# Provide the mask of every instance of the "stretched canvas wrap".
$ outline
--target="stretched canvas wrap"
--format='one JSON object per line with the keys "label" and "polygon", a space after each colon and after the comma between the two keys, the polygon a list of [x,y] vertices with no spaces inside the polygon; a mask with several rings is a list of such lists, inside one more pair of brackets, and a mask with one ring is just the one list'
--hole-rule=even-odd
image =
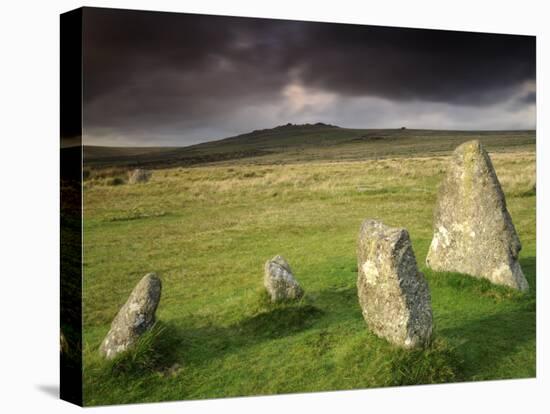
{"label": "stretched canvas wrap", "polygon": [[536,373],[536,231],[535,36],[527,36],[84,7],[61,15],[61,398],[85,406],[308,392],[535,377]]}

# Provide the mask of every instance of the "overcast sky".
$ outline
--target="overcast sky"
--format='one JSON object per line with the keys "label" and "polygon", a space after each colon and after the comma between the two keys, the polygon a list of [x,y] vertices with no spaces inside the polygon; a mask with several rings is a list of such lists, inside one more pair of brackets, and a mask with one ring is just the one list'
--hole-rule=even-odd
{"label": "overcast sky", "polygon": [[438,129],[535,129],[535,37],[502,35],[307,22],[86,8],[84,12],[84,143],[88,145],[188,145],[288,123],[309,123],[322,122],[355,128],[394,128],[398,127]]}

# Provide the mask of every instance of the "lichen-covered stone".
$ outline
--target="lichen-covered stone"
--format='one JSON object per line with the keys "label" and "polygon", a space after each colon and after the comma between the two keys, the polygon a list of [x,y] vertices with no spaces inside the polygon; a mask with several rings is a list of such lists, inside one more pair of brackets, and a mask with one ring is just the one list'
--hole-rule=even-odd
{"label": "lichen-covered stone", "polygon": [[432,332],[432,312],[430,291],[423,274],[419,271],[407,229],[389,227],[376,220],[365,220],[361,227],[357,246],[358,272],[357,285],[359,300],[364,318],[372,332],[394,344],[406,348],[425,347],[430,343]]}
{"label": "lichen-covered stone", "polygon": [[127,301],[122,307],[112,322],[110,330],[100,346],[100,353],[110,360],[118,354],[127,350],[136,342],[138,338],[152,327],[155,322],[155,313],[159,303],[161,294],[161,280],[153,273],[149,273],[140,280],[130,295]]}
{"label": "lichen-covered stone", "polygon": [[506,206],[505,197],[489,156],[479,141],[475,140],[461,144],[453,153],[447,173],[439,189],[437,203],[434,214],[434,224],[433,237],[426,261],[427,265],[434,270],[465,273],[476,277],[485,278],[496,284],[505,285],[523,291],[528,291],[528,283],[521,269],[518,259],[521,244]]}
{"label": "lichen-covered stone", "polygon": [[142,169],[135,169],[129,173],[129,184],[131,184],[144,183],[149,181],[152,175],[152,172],[148,170]]}
{"label": "lichen-covered stone", "polygon": [[276,302],[280,301],[298,299],[303,296],[303,291],[293,274],[289,264],[284,258],[278,255],[265,263],[264,280],[264,285],[271,298],[272,302]]}

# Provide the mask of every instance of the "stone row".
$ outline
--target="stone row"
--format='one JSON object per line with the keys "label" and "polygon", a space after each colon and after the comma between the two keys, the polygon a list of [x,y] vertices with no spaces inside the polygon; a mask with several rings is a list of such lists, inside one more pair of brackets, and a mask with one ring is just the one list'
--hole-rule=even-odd
{"label": "stone row", "polygon": [[[461,145],[453,152],[447,173],[439,189],[434,216],[433,237],[426,260],[427,266],[437,271],[464,273],[523,291],[528,290],[528,284],[517,260],[521,245],[507,208],[504,195],[489,156],[479,141],[470,141]],[[377,220],[367,219],[361,225],[357,246],[357,260],[358,268],[357,287],[358,297],[364,319],[372,332],[394,344],[405,348],[426,347],[431,343],[433,323],[430,291],[423,273],[419,271],[408,231],[403,228],[390,227]],[[151,272],[140,281],[113,321],[111,328],[100,347],[100,353],[110,359],[130,348],[142,334],[153,326],[161,292],[161,280]],[[288,262],[279,255],[264,264],[264,286],[272,302],[299,300],[305,292],[296,279]]]}

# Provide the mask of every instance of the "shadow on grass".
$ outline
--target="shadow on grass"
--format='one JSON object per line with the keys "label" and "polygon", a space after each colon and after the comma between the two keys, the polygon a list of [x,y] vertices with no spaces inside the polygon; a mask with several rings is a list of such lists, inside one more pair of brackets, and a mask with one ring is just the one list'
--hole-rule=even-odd
{"label": "shadow on grass", "polygon": [[341,323],[345,321],[363,320],[362,314],[358,299],[356,285],[350,286],[335,287],[321,291],[315,294],[315,299],[323,309],[327,309],[326,319],[327,323]]}
{"label": "shadow on grass", "polygon": [[321,310],[314,306],[308,304],[297,306],[286,306],[281,308],[277,308],[257,314],[243,320],[237,324],[229,327],[228,330],[235,332],[240,336],[243,335],[257,340],[274,339],[290,335],[303,330],[312,325],[323,313]]}
{"label": "shadow on grass", "polygon": [[529,293],[535,296],[536,294],[536,257],[532,257],[520,258],[520,264],[523,271],[528,281],[530,289]]}
{"label": "shadow on grass", "polygon": [[[529,284],[530,289],[526,294],[508,287],[496,285],[487,280],[457,273],[442,273],[426,270],[432,292],[438,289],[452,289],[451,295],[467,295],[470,300],[468,303],[471,308],[463,308],[460,313],[450,320],[450,326],[440,328],[439,333],[451,342],[464,361],[464,380],[473,380],[511,378],[509,372],[518,372],[518,369],[510,369],[511,360],[523,361],[518,364],[526,364],[520,370],[528,375],[535,372],[534,346],[536,335],[536,257],[520,258],[520,264]],[[495,313],[480,316],[475,309],[476,298],[484,301],[485,307],[489,303]]]}
{"label": "shadow on grass", "polygon": [[454,272],[437,272],[430,269],[422,269],[427,277],[431,289],[438,288],[451,288],[459,294],[467,293],[491,298],[498,302],[504,300],[511,300],[518,303],[532,301],[536,296],[536,257],[520,258],[521,266],[529,285],[529,291],[525,293],[509,287],[492,283],[487,279]]}
{"label": "shadow on grass", "polygon": [[[389,363],[391,368],[384,376],[385,385],[397,385],[507,378],[518,370],[509,368],[513,361],[525,362],[525,376],[534,375],[535,369],[534,349],[529,345],[534,344],[536,333],[536,257],[521,258],[521,265],[530,286],[530,291],[526,294],[507,287],[494,285],[487,280],[455,273],[439,274],[431,271],[430,284],[435,292],[442,287],[451,289],[458,295],[465,295],[473,299],[468,304],[475,307],[477,297],[494,302],[494,315],[472,316],[464,322],[457,322],[453,327],[436,326],[435,341],[431,347],[425,350],[405,351],[382,344],[380,352],[386,355],[383,363]],[[328,289],[319,294],[318,300],[323,309],[331,309],[324,320],[332,323],[362,318],[355,287],[342,288],[336,289]],[[457,317],[467,318],[469,310],[464,308],[464,313]]]}
{"label": "shadow on grass", "polygon": [[[522,350],[529,343],[534,343],[536,336],[536,318],[535,311],[520,305],[517,309],[509,310],[481,318],[467,321],[459,326],[440,330],[441,334],[449,339],[452,343],[456,344],[455,348],[462,356],[464,360],[464,375],[467,380],[486,379],[496,379],[506,377],[498,374],[498,367]],[[534,358],[533,354],[533,376],[535,371]],[[525,367],[528,371],[531,367]]]}
{"label": "shadow on grass", "polygon": [[[457,274],[432,275],[430,283],[440,287],[450,288],[454,291],[494,298],[496,302],[503,301],[502,306],[495,307],[495,314],[476,319],[472,317],[451,327],[437,329],[437,341],[428,350],[410,351],[395,349],[388,344],[366,336],[367,342],[359,342],[351,354],[360,356],[360,362],[366,364],[362,369],[370,373],[372,361],[381,361],[388,366],[376,369],[384,374],[376,384],[397,385],[502,378],[506,376],[506,364],[520,352],[525,351],[522,357],[529,365],[534,352],[527,346],[535,340],[535,257],[521,259],[521,263],[532,289],[530,293],[525,295],[504,287],[496,286],[487,281]],[[153,338],[148,351],[141,356],[133,356],[124,370],[126,375],[141,375],[147,372],[168,375],[173,367],[201,366],[261,343],[287,337],[314,327],[321,330],[311,337],[308,349],[314,349],[320,356],[333,351],[332,327],[346,325],[345,331],[349,332],[350,338],[357,337],[357,322],[365,329],[355,286],[343,285],[331,287],[319,292],[312,292],[300,301],[280,304],[271,304],[264,294],[258,296],[258,302],[249,316],[227,326],[219,325],[214,320],[210,323],[202,316],[192,316],[162,324],[162,332]]]}
{"label": "shadow on grass", "polygon": [[[442,287],[452,288],[458,295],[466,293],[473,298],[480,297],[487,298],[505,307],[507,311],[502,311],[502,307],[496,307],[496,314],[468,321],[459,326],[447,328],[436,326],[435,336],[444,339],[450,339],[453,344],[457,344],[456,350],[465,361],[470,375],[480,372],[490,372],[494,365],[505,359],[526,344],[534,341],[536,332],[536,257],[524,257],[519,260],[530,287],[529,293],[525,294],[504,286],[495,285],[487,280],[457,273],[437,274],[428,270],[431,275],[429,282],[433,292]],[[316,300],[323,309],[331,309],[322,320],[330,324],[363,319],[357,297],[357,292],[355,286],[329,288],[319,293]]]}
{"label": "shadow on grass", "polygon": [[178,325],[183,326],[181,334],[180,353],[186,362],[198,364],[237,351],[244,347],[252,346],[261,342],[286,337],[302,331],[312,326],[324,314],[321,310],[309,304],[283,304],[275,306],[271,309],[262,311],[229,326],[219,326],[212,324],[194,326],[194,320],[179,321]]}
{"label": "shadow on grass", "polygon": [[204,317],[198,318],[193,317],[168,322],[157,321],[153,329],[142,336],[132,349],[109,361],[100,358],[96,348],[92,354],[95,361],[89,368],[90,372],[94,371],[97,377],[114,379],[118,377],[117,381],[142,379],[150,375],[170,376],[190,365],[198,366],[261,342],[286,337],[309,328],[324,314],[316,307],[303,301],[278,304],[264,303],[263,296],[254,314],[228,326],[218,326],[204,321]]}
{"label": "shadow on grass", "polygon": [[384,339],[377,336],[370,330],[363,317],[357,296],[356,286],[343,286],[321,291],[317,299],[324,309],[330,309],[323,321],[327,326],[322,326],[318,334],[307,347],[317,351],[320,357],[332,351],[334,343],[333,335],[337,335],[336,357],[347,369],[334,377],[340,377],[340,382],[334,383],[333,389],[347,389],[420,384],[430,384],[462,381],[462,360],[455,350],[437,330],[434,334],[433,342],[425,349],[406,349],[393,345]]}

